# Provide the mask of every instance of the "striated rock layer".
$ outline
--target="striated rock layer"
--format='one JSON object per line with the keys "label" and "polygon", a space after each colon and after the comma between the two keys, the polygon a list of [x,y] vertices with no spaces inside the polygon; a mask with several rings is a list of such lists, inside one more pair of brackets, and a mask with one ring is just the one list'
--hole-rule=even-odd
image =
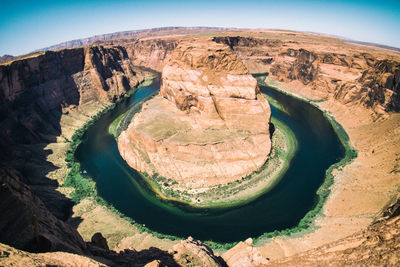
{"label": "striated rock layer", "polygon": [[72,106],[81,106],[85,104],[96,102],[109,103],[125,94],[130,89],[136,86],[144,78],[136,70],[130,62],[126,50],[122,47],[107,47],[100,46],[83,48],[70,49],[54,52],[46,52],[27,58],[8,63],[0,66],[0,146],[18,143],[30,144],[48,140],[50,135],[60,135],[59,121],[64,108]]}
{"label": "striated rock layer", "polygon": [[28,251],[52,251],[59,250],[83,253],[86,247],[77,231],[64,222],[70,217],[72,201],[59,190],[59,184],[64,182],[68,170],[64,161],[65,153],[69,146],[68,140],[72,134],[100,110],[122,96],[129,90],[139,84],[144,78],[144,74],[129,61],[125,48],[118,46],[112,47],[94,46],[90,47],[36,53],[0,65],[0,188],[0,241]]}
{"label": "striated rock layer", "polygon": [[158,96],[144,104],[140,113],[135,115],[126,131],[122,132],[118,141],[120,153],[130,166],[151,175],[156,173],[164,177],[178,180],[204,182],[211,184],[223,183],[235,180],[250,174],[261,167],[268,158],[271,147],[269,130],[270,112],[269,104],[261,95],[256,81],[249,73],[247,69],[227,45],[219,44],[207,40],[199,42],[186,41],[179,44],[172,54],[169,63],[163,68],[162,85]]}

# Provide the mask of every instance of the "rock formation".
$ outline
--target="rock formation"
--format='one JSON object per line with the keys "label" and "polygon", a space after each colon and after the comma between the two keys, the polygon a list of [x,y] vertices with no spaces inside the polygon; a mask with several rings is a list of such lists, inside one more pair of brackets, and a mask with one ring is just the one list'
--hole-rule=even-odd
{"label": "rock formation", "polygon": [[[59,153],[58,159],[65,165],[63,157],[68,144],[64,141],[72,136],[65,134],[66,128],[72,128],[71,134],[76,130],[95,113],[87,109],[98,110],[124,95],[127,91],[143,80],[143,74],[129,62],[125,48],[119,47],[105,47],[99,46],[64,50],[53,52],[44,52],[32,55],[0,65],[0,176],[2,188],[0,194],[2,215],[0,221],[0,242],[4,242],[29,251],[42,251],[61,250],[81,253],[85,247],[82,239],[75,229],[63,222],[69,217],[73,203],[65,196],[55,189],[64,181],[65,173],[49,161],[48,155],[55,151]],[[75,113],[74,121],[62,129],[61,119],[70,113]],[[52,151],[44,149],[48,144],[52,145]],[[62,176],[59,181],[53,180],[56,175]],[[81,114],[83,122],[79,121],[77,114]],[[55,172],[54,177],[49,177],[49,172]]]}
{"label": "rock formation", "polygon": [[182,240],[180,243],[175,245],[169,253],[173,255],[174,260],[181,266],[191,266],[196,267],[194,266],[214,267],[227,266],[223,259],[220,257],[216,256],[213,252],[208,246],[197,240],[195,240],[191,237],[189,237],[185,240]]}
{"label": "rock formation", "polygon": [[117,252],[99,247],[92,243],[87,243],[89,251],[84,255],[80,255],[63,252],[29,253],[0,243],[0,266],[82,266],[102,267],[106,266],[125,267],[140,267],[144,266],[149,267],[168,266],[168,267],[191,266],[203,266],[212,267],[227,266],[221,257],[214,255],[213,251],[205,245],[199,241],[188,238],[187,240],[183,240],[167,252],[163,250],[153,247],[139,251],[127,249]]}
{"label": "rock formation", "polygon": [[33,194],[29,187],[22,182],[20,176],[17,172],[10,170],[4,170],[0,169],[0,213],[2,214],[0,222],[0,241],[21,249],[34,252],[59,251],[66,251],[81,254],[86,250],[86,246],[81,237],[71,226],[59,220],[52,214],[47,209],[40,199]]}
{"label": "rock formation", "polygon": [[[39,254],[25,252],[0,244],[0,265],[24,266],[39,265],[102,265],[132,266],[134,261],[139,267],[146,264],[176,266],[176,261],[188,259],[184,252],[179,258],[155,247],[141,251],[127,250],[118,253],[83,243],[77,232],[63,221],[69,216],[71,202],[56,190],[59,182],[47,178],[47,172],[61,167],[51,164],[55,155],[63,161],[59,142],[53,147],[60,136],[68,137],[64,129],[77,130],[84,121],[77,122],[76,113],[88,119],[95,114],[88,108],[92,102],[96,105],[106,104],[121,96],[129,86],[137,84],[143,77],[131,64],[142,64],[161,71],[179,41],[187,37],[182,36],[155,38],[150,31],[145,39],[137,40],[138,36],[129,35],[130,40],[110,40],[110,44],[122,44],[114,47],[88,47],[40,53],[17,58],[8,63],[0,64],[0,163],[1,197],[0,241],[31,251],[50,250],[63,250],[81,253],[87,248],[101,263],[75,254],[58,252]],[[270,77],[283,82],[290,88],[314,99],[328,99],[326,107],[336,117],[343,110],[343,115],[337,119],[342,125],[344,117],[352,122],[344,125],[359,152],[353,168],[346,168],[334,188],[345,188],[345,192],[335,191],[330,202],[346,204],[334,206],[325,218],[335,220],[321,226],[327,233],[315,239],[305,237],[298,242],[292,242],[298,251],[310,250],[283,260],[278,258],[293,255],[292,248],[278,238],[272,245],[280,244],[277,250],[265,246],[256,247],[247,241],[228,251],[225,258],[229,265],[263,263],[269,259],[271,266],[326,265],[399,265],[399,200],[390,206],[376,223],[360,232],[366,224],[360,223],[365,215],[369,218],[380,209],[398,185],[398,175],[400,171],[399,135],[400,131],[399,108],[399,54],[373,47],[352,45],[337,39],[301,33],[275,32],[226,33],[213,39],[217,42],[226,44],[232,48],[250,72],[268,72]],[[366,113],[372,110],[390,116],[379,121],[371,121],[369,125],[361,125],[358,121],[367,120],[367,116],[361,116],[360,110]],[[178,97],[177,103],[190,108],[180,113],[194,115],[199,108],[194,99]],[[68,43],[58,48],[74,45],[81,46],[93,41],[99,42],[102,37]],[[338,241],[331,243],[339,235],[348,236],[350,227],[351,233],[358,232]],[[70,117],[69,124],[60,125],[60,117]],[[107,218],[108,230],[119,224]],[[192,246],[185,243],[178,251]],[[204,251],[204,247],[200,246],[192,251]],[[274,254],[277,258],[270,258],[268,254]],[[62,176],[64,169],[58,169]],[[280,246],[285,253],[279,253]]]}
{"label": "rock formation", "polygon": [[[400,247],[398,243],[400,236],[400,222],[399,209],[397,208],[396,213],[381,219],[364,230],[339,240],[312,250],[279,260],[272,261],[264,266],[346,266],[398,266],[400,263]],[[398,195],[396,205],[398,207],[400,200]]]}
{"label": "rock formation", "polygon": [[208,41],[196,42],[183,42],[174,50],[171,61],[163,68],[162,85],[158,96],[144,104],[140,113],[134,116],[127,130],[122,132],[118,140],[118,146],[121,154],[131,167],[151,175],[156,174],[168,178],[187,181],[198,181],[204,179],[210,184],[226,183],[248,175],[261,167],[268,158],[271,147],[269,131],[270,110],[268,102],[261,95],[256,81],[249,73],[246,68],[228,46]]}
{"label": "rock formation", "polygon": [[[280,81],[287,83],[299,81],[298,88],[306,86],[313,89],[306,93],[310,98],[324,99],[332,97],[343,103],[353,105],[361,105],[374,110],[377,114],[392,111],[399,112],[400,94],[399,84],[400,62],[398,58],[387,59],[388,54],[378,50],[354,48],[349,45],[345,48],[337,39],[330,39],[326,40],[332,48],[327,50],[323,38],[318,39],[314,37],[316,41],[308,40],[297,34],[286,34],[288,39],[284,41],[279,38],[273,39],[235,36],[236,37],[214,37],[216,42],[229,44],[237,52],[247,67],[253,72],[268,72],[271,77]],[[331,52],[334,47],[335,52]]]}
{"label": "rock formation", "polygon": [[125,49],[121,47],[100,47],[69,49],[56,52],[46,52],[39,55],[0,66],[0,143],[32,143],[45,139],[50,134],[59,134],[60,130],[57,124],[63,108],[73,105],[77,106],[96,101],[107,103],[122,96],[131,88],[137,85],[144,78],[137,74],[129,60]]}
{"label": "rock formation", "polygon": [[247,240],[239,242],[238,244],[228,251],[223,254],[222,257],[228,265],[233,267],[246,266],[263,266],[268,263],[268,259],[263,257],[258,247],[254,247],[252,238],[248,238]]}

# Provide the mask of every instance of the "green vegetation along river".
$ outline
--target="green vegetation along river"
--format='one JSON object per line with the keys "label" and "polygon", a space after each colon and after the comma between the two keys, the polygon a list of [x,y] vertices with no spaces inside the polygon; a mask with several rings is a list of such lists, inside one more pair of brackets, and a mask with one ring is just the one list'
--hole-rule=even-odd
{"label": "green vegetation along river", "polygon": [[295,227],[305,215],[317,205],[318,199],[317,190],[324,181],[326,170],[345,156],[345,150],[332,126],[321,111],[312,105],[281,93],[269,87],[261,86],[262,92],[279,103],[279,109],[271,105],[273,121],[278,121],[290,128],[297,140],[297,149],[286,172],[278,184],[265,194],[243,206],[209,209],[193,209],[181,204],[172,202],[165,203],[158,199],[138,173],[127,165],[120,155],[114,137],[108,133],[109,125],[122,114],[133,107],[143,99],[157,92],[159,88],[159,79],[156,78],[152,84],[142,87],[130,98],[120,103],[112,110],[101,117],[98,121],[88,128],[81,144],[77,149],[76,156],[80,163],[82,170],[95,180],[98,194],[122,213],[155,232],[182,237],[192,236],[203,241],[230,242],[243,240],[249,237],[257,237],[265,233]]}

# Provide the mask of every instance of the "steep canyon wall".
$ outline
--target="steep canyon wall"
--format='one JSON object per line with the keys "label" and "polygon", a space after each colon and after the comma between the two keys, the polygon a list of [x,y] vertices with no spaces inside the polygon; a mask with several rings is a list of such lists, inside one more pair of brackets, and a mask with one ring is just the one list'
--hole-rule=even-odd
{"label": "steep canyon wall", "polygon": [[[61,118],[71,112],[75,114],[83,114],[83,122],[89,120],[91,113],[85,110],[90,106],[94,106],[98,110],[124,95],[128,90],[138,85],[143,79],[143,73],[132,66],[125,48],[119,46],[113,47],[95,46],[91,47],[45,52],[23,59],[0,65],[0,157],[1,200],[0,210],[3,215],[0,220],[0,240],[16,247],[32,251],[66,250],[81,253],[86,248],[83,241],[75,229],[61,221],[68,218],[72,204],[70,200],[56,190],[60,181],[47,178],[48,173],[59,168],[49,161],[49,156],[59,150],[63,151],[68,145],[68,141],[52,147],[53,151],[47,149],[47,145],[59,142],[61,135],[66,139],[71,137],[62,133]],[[71,120],[69,128],[76,130],[80,124]],[[59,161],[64,162],[61,152]]]}
{"label": "steep canyon wall", "polygon": [[[59,183],[46,178],[47,166],[42,174],[37,175],[29,165],[37,161],[48,163],[49,152],[45,146],[55,141],[64,134],[60,122],[63,116],[76,111],[85,112],[90,104],[106,105],[119,98],[130,88],[136,86],[143,78],[143,74],[133,65],[143,65],[160,71],[169,59],[179,40],[186,37],[170,37],[136,40],[112,46],[97,46],[44,52],[0,65],[0,194],[1,200],[0,210],[3,215],[0,220],[0,241],[31,251],[62,250],[84,253],[85,245],[77,232],[63,222],[70,214],[60,211],[72,204],[55,190]],[[339,42],[324,46],[311,40],[297,40],[293,38],[224,36],[213,38],[217,42],[225,43],[231,47],[252,73],[267,72],[274,79],[308,89],[304,93],[317,99],[329,98],[350,106],[361,106],[378,114],[384,114],[400,111],[400,56],[393,53],[386,53],[368,48],[362,49],[358,46],[345,46]],[[17,235],[18,243],[13,241]],[[56,165],[48,168],[55,169]]]}

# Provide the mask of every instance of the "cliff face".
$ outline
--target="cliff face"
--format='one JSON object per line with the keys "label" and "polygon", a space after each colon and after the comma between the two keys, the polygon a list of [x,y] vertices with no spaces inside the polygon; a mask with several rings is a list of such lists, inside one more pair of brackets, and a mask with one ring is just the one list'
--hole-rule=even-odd
{"label": "cliff face", "polygon": [[[378,113],[394,111],[399,112],[399,66],[400,62],[398,58],[386,59],[384,54],[378,52],[373,56],[370,51],[362,51],[361,47],[344,49],[342,43],[337,44],[337,40],[328,40],[332,44],[321,43],[321,38],[315,41],[297,37],[293,34],[285,39],[276,40],[265,38],[235,37],[214,37],[216,42],[229,44],[244,62],[251,72],[268,72],[271,77],[280,81],[287,83],[294,81],[300,82],[297,88],[306,87],[310,89],[306,96],[313,98],[327,98],[332,97],[343,103],[351,105],[361,105],[373,109]],[[331,49],[327,49],[330,45]]]}
{"label": "cliff face", "polygon": [[0,181],[1,185],[0,192],[0,211],[2,215],[0,222],[0,241],[21,249],[34,252],[56,251],[61,250],[81,254],[86,250],[86,246],[79,234],[70,226],[55,217],[47,209],[40,199],[33,194],[28,186],[23,183],[17,171],[7,170],[0,169]]}
{"label": "cliff face", "polygon": [[180,180],[191,181],[204,180],[211,184],[224,183],[241,178],[260,168],[267,160],[271,147],[269,131],[270,109],[265,99],[260,95],[257,83],[231,49],[227,46],[208,41],[200,42],[183,42],[174,50],[171,61],[164,67],[160,95],[144,104],[141,112],[134,117],[127,130],[122,133],[118,140],[118,146],[121,154],[131,167],[152,174],[156,173],[164,177]]}
{"label": "cliff face", "polygon": [[[2,216],[0,220],[0,241],[31,251],[62,250],[81,253],[84,248],[83,242],[76,230],[63,223],[70,215],[72,205],[71,201],[57,190],[58,182],[63,181],[66,174],[62,167],[64,163],[64,151],[69,145],[63,141],[71,136],[60,137],[68,127],[75,131],[97,110],[125,94],[125,92],[143,80],[143,75],[133,67],[124,48],[120,47],[89,47],[41,53],[0,65],[0,166],[2,190],[0,194]],[[68,121],[62,132],[62,118],[67,117],[70,112],[74,114],[73,120]],[[53,153],[58,153],[59,158],[55,159]],[[56,176],[61,176],[60,181],[55,180]],[[53,162],[61,162],[57,167]],[[53,176],[48,176],[52,172]]]}
{"label": "cliff face", "polygon": [[[232,48],[251,73],[269,72],[270,77],[286,83],[299,82],[297,86],[300,92],[303,85],[308,90],[305,94],[311,98],[324,99],[332,97],[345,104],[354,105],[361,105],[374,110],[377,114],[392,111],[399,111],[399,93],[396,85],[398,81],[397,75],[400,59],[396,57],[387,58],[385,53],[372,51],[368,49],[362,50],[359,46],[343,48],[343,42],[331,38],[324,41],[324,38],[298,37],[294,34],[286,34],[285,39],[277,35],[262,37],[224,36],[212,38],[215,42],[225,44]],[[120,42],[127,50],[129,57],[134,64],[149,67],[161,71],[166,63],[170,60],[172,52],[182,37],[170,37],[166,38],[160,38],[137,40],[130,43]],[[368,73],[368,82],[363,78],[364,72]],[[385,84],[382,79],[389,78],[389,83]],[[393,79],[393,85],[391,85],[390,79]]]}
{"label": "cliff face", "polygon": [[[92,116],[87,107],[92,103],[108,103],[125,92],[127,84],[132,85],[142,78],[140,74],[128,61],[160,70],[171,57],[172,51],[182,37],[126,41],[123,47],[90,47],[43,53],[0,65],[0,210],[3,215],[0,220],[0,241],[33,251],[62,249],[77,252],[86,250],[77,232],[61,221],[68,218],[71,203],[56,190],[58,183],[45,178],[47,172],[58,168],[57,166],[43,167],[42,162],[49,163],[48,157],[54,148],[48,145],[61,135],[60,118],[69,113],[81,112],[86,116]],[[399,111],[399,59],[391,54],[354,47],[341,48],[343,44],[330,39],[321,47],[320,38],[305,37],[292,33],[284,33],[282,38],[272,35],[257,37],[215,37],[215,41],[229,45],[251,72],[269,72],[270,76],[291,85],[300,84],[299,91],[309,87],[310,97],[325,98],[350,105],[360,105],[379,112]],[[186,127],[188,121],[179,120],[189,114],[194,118],[205,116],[215,118],[214,122],[223,120],[215,107],[205,105],[207,97],[215,103],[213,98],[221,93],[218,86],[211,88],[210,98],[191,90],[194,84],[205,86],[204,76],[197,76],[203,65],[213,66],[214,59],[206,58],[192,65],[188,62],[181,68],[179,64],[168,66],[175,70],[166,79],[170,87],[163,88],[166,97],[144,106],[143,111],[164,106],[177,121],[164,120],[166,112],[150,113],[148,118],[157,118],[161,127],[157,129],[142,128],[137,134],[138,145],[143,145],[145,150],[160,154],[160,164],[167,166],[171,163],[170,152],[180,154],[187,161],[197,161],[199,157],[192,155],[237,161],[236,166],[242,166],[237,158],[250,156],[235,154],[230,150],[232,146],[243,146],[245,152],[255,148],[252,143],[258,144],[264,141],[244,137],[239,130],[234,134],[223,122],[209,132],[208,139],[198,138],[197,133],[204,132],[202,120],[198,120],[200,131],[189,132],[196,137],[196,142],[184,140],[184,135],[175,129],[175,125]],[[273,261],[273,265],[311,265],[317,262],[340,265],[362,264],[397,264],[399,218],[395,216],[386,220],[381,220],[365,231],[318,249],[313,248],[321,242],[308,243],[301,241],[312,251],[287,259]],[[375,195],[387,194],[391,184],[383,186],[375,181],[390,173],[397,174],[399,169],[397,147],[393,138],[399,131],[398,122],[395,127],[384,128],[392,135],[383,138],[388,145],[379,149],[374,147],[362,148],[359,155],[370,158],[374,163],[362,163],[355,172],[343,173],[342,180],[347,177],[352,181],[361,180],[360,185],[345,187],[354,202],[374,203],[374,207],[365,212],[346,203],[345,214],[357,211],[357,218],[365,214],[369,217],[381,203],[371,198],[371,188],[379,188]],[[122,258],[112,252],[97,251],[99,257],[107,257],[107,263],[121,265],[137,262],[143,265],[151,260],[146,254],[160,253],[170,261],[172,257],[165,252],[152,248],[146,252],[128,251],[120,254]],[[251,244],[246,244],[241,254],[231,249],[232,260],[247,263],[246,259],[265,261]],[[182,248],[176,250],[176,261],[181,263],[192,258],[184,251],[188,247],[185,243]],[[13,264],[18,260],[7,254],[9,250],[0,245],[1,262]],[[358,139],[370,143],[375,143],[376,138],[382,136],[381,132],[371,131]],[[249,100],[243,86],[238,86],[239,101]],[[146,131],[159,133],[157,141],[142,136]],[[74,256],[63,255],[56,261],[48,264],[60,264]],[[37,258],[42,255],[24,253],[22,257],[34,257],[33,263],[28,265],[38,264]],[[147,169],[148,157],[131,164],[143,164]],[[333,209],[340,219],[339,226],[345,221],[343,214]],[[76,118],[72,116],[70,128],[77,129]],[[214,178],[219,166],[210,166],[211,174]],[[395,166],[392,171],[382,167],[382,163]],[[202,167],[184,165],[183,171]],[[346,223],[359,230],[353,216],[353,221]],[[345,114],[351,120],[358,117],[351,112]],[[394,215],[399,214],[396,202],[392,209]],[[195,247],[195,256],[206,249]],[[222,138],[229,141],[228,146],[218,142]],[[329,224],[330,233],[337,228],[334,224]],[[183,77],[173,78],[177,70]],[[388,153],[397,154],[393,162],[392,158]],[[215,149],[212,155],[206,153],[211,149]],[[207,144],[210,140],[220,145]],[[360,173],[361,168],[370,174]],[[139,158],[144,155],[131,155]],[[162,138],[174,136],[169,140]],[[176,79],[182,79],[182,85]],[[137,145],[131,141],[130,146]]]}
{"label": "cliff face", "polygon": [[0,65],[0,144],[20,143],[36,143],[48,138],[49,135],[56,135],[60,134],[59,120],[64,108],[73,105],[78,106],[94,101],[107,103],[121,96],[128,90],[137,85],[142,77],[137,76],[124,48],[120,47],[107,48],[103,47],[82,48],[65,50],[57,52],[47,52],[39,56],[13,62],[7,65]]}
{"label": "cliff face", "polygon": [[155,39],[151,40],[140,40],[127,45],[126,46],[127,51],[130,58],[133,64],[148,67],[158,71],[162,71],[165,63],[170,59],[172,51],[174,50],[178,43],[178,39]]}
{"label": "cliff face", "polygon": [[364,103],[369,107],[373,107],[380,105],[386,111],[391,111],[400,112],[400,62],[396,62],[388,60],[378,60],[372,67],[368,68],[363,72],[361,77],[355,83],[342,84],[335,92],[335,98],[350,101],[358,100]]}

